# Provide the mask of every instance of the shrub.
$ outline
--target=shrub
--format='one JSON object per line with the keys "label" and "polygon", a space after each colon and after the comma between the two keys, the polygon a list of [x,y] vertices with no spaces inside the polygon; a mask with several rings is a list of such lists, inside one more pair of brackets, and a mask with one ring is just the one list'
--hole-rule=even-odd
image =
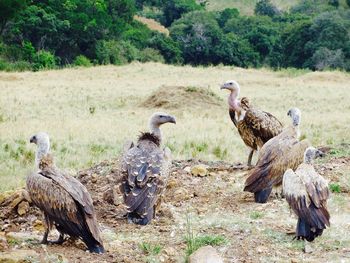
{"label": "shrub", "polygon": [[330,182],[329,187],[331,191],[331,192],[335,193],[339,193],[341,192],[341,188],[339,184],[340,183],[331,183]]}
{"label": "shrub", "polygon": [[259,0],[256,5],[254,11],[256,15],[263,15],[272,17],[276,15],[280,15],[281,13],[276,6],[273,5],[270,0]]}
{"label": "shrub", "polygon": [[164,63],[165,62],[164,58],[160,53],[159,51],[152,48],[146,48],[141,51],[140,51],[138,60],[141,62],[150,62],[148,61],[160,62]]}
{"label": "shrub", "polygon": [[15,61],[17,62],[10,63],[8,69],[8,71],[16,71],[20,72],[27,71],[31,71],[33,69],[32,64],[27,61]]}
{"label": "shrub", "polygon": [[80,55],[76,57],[73,63],[76,66],[88,67],[92,66],[92,64],[90,60],[86,57],[84,55]]}
{"label": "shrub", "polygon": [[38,71],[38,70],[47,69],[52,69],[56,67],[56,59],[54,55],[51,52],[43,50],[37,51],[33,58],[33,70]]}
{"label": "shrub", "polygon": [[345,64],[344,63],[345,58],[343,53],[341,49],[333,50],[329,50],[328,48],[322,47],[316,51],[312,57],[311,60],[312,65],[310,65],[313,69],[319,70],[332,69],[343,68]]}
{"label": "shrub", "polygon": [[328,4],[333,6],[337,8],[339,7],[339,0],[329,0],[328,3]]}
{"label": "shrub", "polygon": [[111,40],[107,41],[103,40],[98,42],[96,46],[96,55],[98,60],[100,64],[110,64],[121,65],[136,59],[138,55],[138,51],[130,42],[126,41],[121,41]]}
{"label": "shrub", "polygon": [[149,46],[160,51],[161,54],[164,58],[167,63],[173,63],[177,64],[183,62],[182,53],[177,42],[175,42],[172,38],[168,37],[161,33],[157,33],[151,38],[149,42]]}

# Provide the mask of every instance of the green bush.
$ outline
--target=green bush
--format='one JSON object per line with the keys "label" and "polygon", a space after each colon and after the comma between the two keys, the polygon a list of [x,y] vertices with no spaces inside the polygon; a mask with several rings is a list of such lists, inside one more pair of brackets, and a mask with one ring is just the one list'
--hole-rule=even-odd
{"label": "green bush", "polygon": [[10,71],[19,71],[17,72],[29,71],[33,70],[32,64],[27,61],[15,61],[17,62],[10,63],[7,70]]}
{"label": "green bush", "polygon": [[84,55],[81,55],[77,56],[73,62],[73,65],[78,66],[84,67],[88,67],[92,66],[92,64],[90,60],[86,57]]}
{"label": "green bush", "polygon": [[56,66],[56,59],[54,55],[51,52],[43,50],[37,51],[33,58],[33,70],[36,71],[46,69],[54,69]]}
{"label": "green bush", "polygon": [[136,59],[138,55],[138,49],[133,46],[130,42],[126,41],[121,41],[111,40],[107,41],[103,40],[97,43],[96,48],[96,54],[99,64],[110,64],[119,65],[127,63],[132,61]]}
{"label": "green bush", "polygon": [[138,60],[141,62],[147,62],[151,61],[164,63],[165,62],[164,58],[160,53],[158,50],[151,48],[146,48],[140,51]]}
{"label": "green bush", "polygon": [[280,14],[280,12],[277,8],[277,7],[272,4],[270,0],[259,0],[256,5],[254,11],[256,15],[263,15],[272,17]]}

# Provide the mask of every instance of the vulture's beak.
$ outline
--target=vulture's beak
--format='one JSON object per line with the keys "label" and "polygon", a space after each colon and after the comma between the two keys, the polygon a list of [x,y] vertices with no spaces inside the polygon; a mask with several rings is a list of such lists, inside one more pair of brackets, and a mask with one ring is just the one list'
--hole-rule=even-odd
{"label": "vulture's beak", "polygon": [[223,89],[227,89],[226,85],[225,84],[223,84],[221,85],[220,86],[221,91]]}
{"label": "vulture's beak", "polygon": [[30,139],[30,143],[36,143],[37,141],[36,137],[34,136],[33,135]]}
{"label": "vulture's beak", "polygon": [[169,116],[169,122],[172,123],[176,124],[176,118],[173,116]]}

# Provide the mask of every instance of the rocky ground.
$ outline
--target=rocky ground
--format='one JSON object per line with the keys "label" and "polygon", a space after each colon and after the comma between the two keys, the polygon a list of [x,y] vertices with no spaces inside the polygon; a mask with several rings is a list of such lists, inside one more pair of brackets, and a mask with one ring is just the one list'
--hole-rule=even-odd
{"label": "rocky ground", "polygon": [[[336,186],[329,202],[329,208],[332,218],[332,226],[324,232],[323,236],[311,244],[306,244],[302,241],[293,240],[296,219],[290,212],[285,200],[272,197],[267,204],[255,204],[251,194],[241,191],[248,171],[241,165],[232,165],[221,162],[210,163],[194,160],[174,161],[166,193],[156,219],[150,225],[142,226],[128,224],[124,217],[125,210],[122,204],[122,199],[116,183],[119,177],[118,160],[105,161],[89,169],[79,172],[78,177],[91,192],[97,212],[107,253],[100,255],[87,253],[82,242],[67,240],[62,246],[54,245],[45,246],[39,244],[43,230],[41,213],[26,201],[26,192],[22,190],[0,194],[0,262],[152,262],[185,262],[189,242],[185,238],[191,235],[193,239],[202,238],[205,244],[213,245],[225,262],[350,262],[350,205],[349,187],[350,157],[331,157],[317,165],[317,170]],[[57,233],[53,233],[49,236],[53,239],[57,238]],[[209,238],[222,240],[214,243]]]}

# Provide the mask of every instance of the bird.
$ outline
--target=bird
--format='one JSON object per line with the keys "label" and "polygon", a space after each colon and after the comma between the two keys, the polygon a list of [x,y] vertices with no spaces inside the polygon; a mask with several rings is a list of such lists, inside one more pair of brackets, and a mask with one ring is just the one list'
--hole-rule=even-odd
{"label": "bird", "polygon": [[122,178],[120,188],[124,198],[124,203],[127,209],[127,217],[129,222],[141,225],[147,225],[155,216],[156,209],[160,204],[160,199],[166,187],[169,174],[169,170],[171,165],[171,152],[169,148],[161,149],[162,135],[160,128],[161,125],[167,123],[176,123],[175,117],[162,112],[156,112],[151,117],[149,123],[150,132],[144,132],[139,136],[136,144],[132,143],[124,153],[121,162]]}
{"label": "bird", "polygon": [[221,89],[226,89],[230,91],[230,95],[228,96],[229,114],[232,121],[237,128],[240,135],[243,141],[250,150],[247,165],[251,166],[252,159],[254,152],[261,148],[267,141],[282,132],[283,126],[281,122],[276,117],[269,113],[255,108],[250,103],[248,98],[244,97],[239,101],[238,99],[240,88],[239,84],[233,80],[228,80],[221,87]]}
{"label": "bird", "polygon": [[[30,143],[37,144],[37,149],[35,157],[35,164],[36,170],[28,175],[26,181],[26,188],[33,204],[43,212],[45,221],[45,232],[41,244],[62,244],[64,241],[64,235],[68,235],[74,239],[78,238],[82,239],[90,252],[99,254],[104,252],[103,242],[101,236],[93,205],[92,199],[86,187],[73,177],[59,170],[54,163],[53,157],[50,151],[50,140],[48,134],[44,132],[40,132],[30,137]],[[60,234],[57,241],[48,241],[48,235],[54,225]]]}
{"label": "bird", "polygon": [[284,172],[289,168],[294,170],[303,162],[304,152],[311,145],[306,139],[299,141],[300,133],[299,127],[301,120],[301,111],[297,108],[292,108],[288,111],[287,115],[291,117],[292,121],[292,125],[287,127],[278,135],[269,140],[260,150],[256,166],[251,170],[248,177],[245,182],[244,191],[252,192],[254,195],[255,202],[260,203],[266,203],[274,186],[281,186]]}
{"label": "bird", "polygon": [[328,183],[323,177],[316,172],[313,166],[313,159],[325,156],[323,152],[313,147],[308,147],[304,154],[304,162],[298,166],[294,173],[293,169],[289,169],[284,173],[283,180],[283,192],[290,207],[298,217],[298,220],[296,228],[296,234],[295,238],[305,240],[311,242],[317,237],[322,235],[324,229],[330,226],[330,215],[327,209],[327,200],[329,197]]}

